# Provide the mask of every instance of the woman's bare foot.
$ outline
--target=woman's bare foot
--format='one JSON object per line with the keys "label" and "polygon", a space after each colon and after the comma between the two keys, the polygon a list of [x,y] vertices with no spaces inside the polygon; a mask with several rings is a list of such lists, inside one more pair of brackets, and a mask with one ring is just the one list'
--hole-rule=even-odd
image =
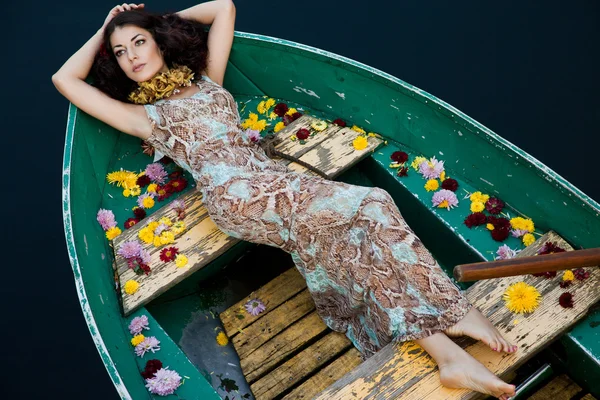
{"label": "woman's bare foot", "polygon": [[503,400],[515,395],[515,386],[504,382],[466,352],[457,352],[450,358],[446,358],[447,362],[438,363],[442,385],[449,388],[464,388],[491,395]]}
{"label": "woman's bare foot", "polygon": [[502,336],[486,317],[481,314],[474,306],[470,311],[456,324],[445,331],[448,336],[461,336],[465,335],[481,341],[487,345],[495,351],[503,351],[509,353],[513,353],[517,350],[517,346],[513,345],[503,338]]}

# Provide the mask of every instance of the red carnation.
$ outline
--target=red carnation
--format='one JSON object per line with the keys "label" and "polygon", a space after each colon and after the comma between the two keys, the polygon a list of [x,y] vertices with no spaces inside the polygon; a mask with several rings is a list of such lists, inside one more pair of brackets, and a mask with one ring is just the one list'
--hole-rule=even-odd
{"label": "red carnation", "polygon": [[332,123],[341,127],[346,127],[346,122],[340,118],[333,120]]}
{"label": "red carnation", "polygon": [[163,365],[162,365],[161,361],[157,360],[158,359],[154,359],[152,360],[148,360],[144,370],[141,374],[142,375],[144,379],[149,379],[154,377],[156,372],[161,369]]}
{"label": "red carnation", "polygon": [[404,177],[408,176],[408,167],[400,167],[397,175],[400,177]]}
{"label": "red carnation", "polygon": [[583,268],[577,268],[573,270],[573,271],[575,278],[581,281],[585,280],[585,279],[589,278],[590,274],[589,271],[588,271]]}
{"label": "red carnation", "polygon": [[310,133],[310,131],[304,128],[300,128],[296,133],[296,137],[300,140],[305,140],[309,137]]}
{"label": "red carnation", "polygon": [[157,198],[158,201],[161,201],[169,197],[170,197],[173,192],[173,188],[170,186],[170,182],[166,184],[158,186],[156,190]]}
{"label": "red carnation", "polygon": [[500,242],[501,242],[507,239],[510,233],[510,229],[499,228],[495,228],[495,229],[491,231],[491,235],[494,240]]}
{"label": "red carnation", "polygon": [[146,212],[144,208],[138,207],[133,210],[133,212],[135,216],[138,220],[140,220],[146,217]]}
{"label": "red carnation", "polygon": [[141,175],[143,176],[139,176],[136,181],[136,184],[141,187],[144,187],[150,184],[151,183],[151,179],[146,175]]}
{"label": "red carnation", "polygon": [[394,151],[396,152],[392,153],[391,158],[394,162],[402,164],[406,162],[407,161],[409,157],[408,154],[402,151]]}
{"label": "red carnation", "polygon": [[564,289],[569,287],[570,285],[571,287],[572,281],[568,280],[566,281],[561,281],[559,284],[560,287]]}
{"label": "red carnation", "polygon": [[184,190],[187,186],[188,181],[184,178],[178,178],[169,182],[169,184],[173,192],[180,192]]}
{"label": "red carnation", "polygon": [[573,308],[574,304],[573,303],[573,295],[568,292],[564,292],[559,298],[559,304],[564,308]]}
{"label": "red carnation", "polygon": [[303,114],[299,112],[295,112],[294,114],[290,115],[284,115],[283,119],[284,125],[288,125],[292,122],[296,120],[302,116]]}
{"label": "red carnation", "polygon": [[181,170],[177,170],[168,174],[169,179],[176,179],[183,176],[183,172]]}
{"label": "red carnation", "polygon": [[170,157],[166,156],[164,156],[158,161],[164,165],[167,165],[173,162],[173,161]]}
{"label": "red carnation", "polygon": [[465,218],[464,223],[467,227],[471,228],[475,226],[479,226],[484,224],[487,222],[487,218],[485,214],[481,212],[477,212],[469,215]]}
{"label": "red carnation", "polygon": [[565,252],[566,250],[560,247],[553,242],[546,242],[542,247],[537,253],[538,255],[551,254],[556,253]]}
{"label": "red carnation", "polygon": [[160,253],[160,258],[163,262],[167,262],[175,260],[175,258],[177,255],[179,251],[176,247],[170,247],[168,248],[164,248]]}
{"label": "red carnation", "polygon": [[486,210],[490,213],[495,215],[500,213],[504,207],[505,205],[503,201],[497,198],[493,197],[489,198],[485,205]]}
{"label": "red carnation", "polygon": [[124,223],[125,230],[130,228],[139,222],[140,221],[136,218],[128,218]]}
{"label": "red carnation", "polygon": [[280,117],[283,117],[287,112],[289,109],[286,103],[279,103],[274,107],[274,111],[272,111]]}
{"label": "red carnation", "polygon": [[510,232],[510,222],[508,219],[501,217],[487,216],[487,222],[493,225],[494,229],[490,232],[493,239],[500,242],[505,240],[509,236]]}
{"label": "red carnation", "polygon": [[449,190],[455,192],[458,188],[458,183],[455,179],[449,178],[448,178],[443,181],[441,186],[443,190],[444,189]]}

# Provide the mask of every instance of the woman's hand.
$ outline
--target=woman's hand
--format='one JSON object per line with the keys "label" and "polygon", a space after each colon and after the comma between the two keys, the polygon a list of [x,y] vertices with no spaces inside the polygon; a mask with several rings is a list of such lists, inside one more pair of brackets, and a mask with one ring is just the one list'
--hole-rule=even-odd
{"label": "woman's hand", "polygon": [[138,5],[132,3],[128,4],[126,3],[121,4],[123,5],[118,5],[111,9],[103,24],[102,28],[106,27],[106,26],[115,16],[124,11],[140,9],[144,8],[144,4],[143,3],[137,4]]}

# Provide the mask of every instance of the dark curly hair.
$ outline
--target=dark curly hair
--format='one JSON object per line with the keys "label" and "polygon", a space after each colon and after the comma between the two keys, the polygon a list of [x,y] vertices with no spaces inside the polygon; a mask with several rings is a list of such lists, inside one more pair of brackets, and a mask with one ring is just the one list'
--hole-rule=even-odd
{"label": "dark curly hair", "polygon": [[129,79],[119,65],[113,52],[106,49],[111,49],[110,42],[110,37],[117,27],[128,25],[134,25],[150,32],[157,44],[169,68],[176,64],[188,66],[192,71],[197,73],[206,69],[208,52],[207,41],[207,32],[204,25],[199,22],[182,18],[175,14],[157,15],[135,10],[120,13],[109,22],[104,31],[103,43],[99,51],[96,55],[91,70],[94,86],[115,99],[128,102],[128,96],[137,86],[137,82]]}

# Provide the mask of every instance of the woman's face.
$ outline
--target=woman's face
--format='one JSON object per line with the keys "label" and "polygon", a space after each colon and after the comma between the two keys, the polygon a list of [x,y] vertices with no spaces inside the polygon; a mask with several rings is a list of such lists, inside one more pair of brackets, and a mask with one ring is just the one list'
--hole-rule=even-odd
{"label": "woman's face", "polygon": [[164,72],[168,70],[159,48],[154,40],[153,36],[146,30],[133,25],[126,25],[121,27],[117,27],[110,37],[110,45],[119,65],[128,77],[134,81],[139,82],[147,81],[153,77],[159,72]]}

